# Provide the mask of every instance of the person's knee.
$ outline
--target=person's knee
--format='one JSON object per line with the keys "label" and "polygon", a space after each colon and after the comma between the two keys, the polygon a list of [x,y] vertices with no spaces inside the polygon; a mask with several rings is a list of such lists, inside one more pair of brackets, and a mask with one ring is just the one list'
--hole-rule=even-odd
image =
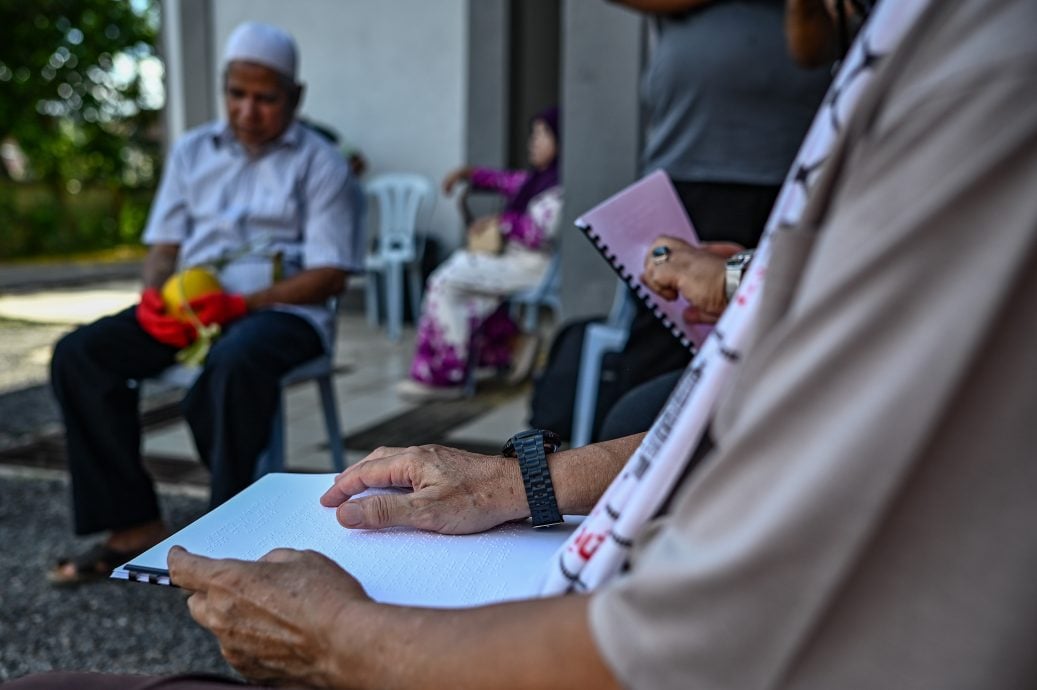
{"label": "person's knee", "polygon": [[217,408],[238,407],[253,409],[257,406],[263,408],[280,393],[280,377],[262,357],[258,356],[254,348],[232,342],[219,342],[209,353],[202,373],[180,403],[181,412],[194,430],[197,424],[208,424],[221,415]]}
{"label": "person's knee", "polygon": [[224,347],[212,349],[207,358],[203,373],[182,402],[185,412],[201,402],[212,398],[223,399],[226,395],[235,396],[244,389],[255,391],[262,387],[264,381],[269,378],[263,368],[255,363],[251,354],[246,348]]}
{"label": "person's knee", "polygon": [[619,438],[648,430],[662,409],[684,371],[676,370],[659,376],[636,386],[619,398],[606,415],[594,440],[599,442]]}
{"label": "person's knee", "polygon": [[91,331],[85,327],[80,327],[65,335],[58,340],[53,349],[51,360],[51,372],[52,378],[61,379],[67,371],[81,367],[84,361],[88,360],[92,342]]}
{"label": "person's knee", "polygon": [[243,383],[252,389],[269,378],[275,386],[278,378],[271,372],[271,363],[260,354],[256,344],[249,339],[228,337],[217,341],[212,347],[206,358],[203,375],[198,381],[204,386],[215,386],[219,388],[233,388]]}

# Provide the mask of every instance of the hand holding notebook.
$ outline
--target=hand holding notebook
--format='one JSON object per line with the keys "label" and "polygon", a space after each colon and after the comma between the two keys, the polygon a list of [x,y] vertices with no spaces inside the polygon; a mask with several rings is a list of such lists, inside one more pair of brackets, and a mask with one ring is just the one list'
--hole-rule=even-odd
{"label": "hand holding notebook", "polygon": [[677,292],[670,301],[650,290],[641,282],[645,261],[660,236],[668,236],[695,248],[701,244],[667,175],[658,171],[633,184],[582,215],[576,222],[620,276],[663,323],[686,347],[699,346],[713,327],[708,325],[687,323],[684,312],[698,308]]}
{"label": "hand holding notebook", "polygon": [[672,301],[682,297],[688,304],[682,314],[684,322],[694,324],[715,324],[727,305],[725,284],[727,259],[743,249],[740,245],[728,242],[711,242],[695,247],[678,238],[664,235],[655,240],[649,248],[640,280],[651,291],[666,301]]}

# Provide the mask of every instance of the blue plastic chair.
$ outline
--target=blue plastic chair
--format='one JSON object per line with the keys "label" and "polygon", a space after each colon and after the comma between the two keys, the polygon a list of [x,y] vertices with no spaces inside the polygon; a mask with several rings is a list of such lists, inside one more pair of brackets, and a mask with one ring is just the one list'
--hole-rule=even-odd
{"label": "blue plastic chair", "polygon": [[[521,326],[522,330],[528,334],[538,333],[541,307],[545,306],[550,308],[555,324],[561,321],[561,300],[560,296],[561,280],[560,266],[561,262],[560,253],[556,251],[552,257],[541,281],[538,285],[511,295],[505,302],[513,319],[518,320],[518,312],[520,308],[524,309]],[[476,391],[476,375],[483,344],[482,334],[477,328],[471,335],[468,350],[469,354],[466,367],[464,389],[467,397],[473,397]]]}
{"label": "blue plastic chair", "polygon": [[561,321],[561,255],[559,251],[555,251],[539,285],[519,292],[512,295],[508,298],[513,317],[520,308],[524,308],[524,316],[521,328],[527,333],[532,333],[538,330],[539,325],[540,307],[548,307],[551,311],[556,324]]}
{"label": "blue plastic chair", "polygon": [[622,351],[629,337],[630,329],[636,310],[635,299],[626,283],[619,279],[608,319],[603,323],[588,324],[585,332],[580,362],[573,413],[573,425],[571,433],[571,447],[576,448],[586,445],[591,441],[603,358],[607,353]]}
{"label": "blue plastic chair", "polygon": [[430,215],[435,198],[433,184],[421,175],[406,173],[390,173],[377,176],[366,184],[366,192],[375,199],[378,212],[378,230],[375,250],[366,258],[367,284],[365,291],[367,322],[372,326],[378,326],[380,298],[379,279],[385,277],[385,311],[388,336],[393,341],[398,340],[402,329],[403,314],[404,268],[407,274],[412,313],[419,314],[423,284],[420,263],[424,239],[417,236],[418,217],[424,206]]}

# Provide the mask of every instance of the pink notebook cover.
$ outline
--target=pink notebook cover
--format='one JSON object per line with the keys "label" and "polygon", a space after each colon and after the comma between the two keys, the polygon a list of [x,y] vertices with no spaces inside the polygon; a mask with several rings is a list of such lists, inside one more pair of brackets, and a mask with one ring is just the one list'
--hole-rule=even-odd
{"label": "pink notebook cover", "polygon": [[581,216],[575,223],[589,238],[612,267],[683,345],[690,348],[700,346],[713,326],[687,324],[681,315],[689,303],[681,296],[670,303],[648,290],[640,281],[648,248],[660,234],[675,237],[697,246],[700,241],[666,173],[659,170],[645,177],[606,200]]}

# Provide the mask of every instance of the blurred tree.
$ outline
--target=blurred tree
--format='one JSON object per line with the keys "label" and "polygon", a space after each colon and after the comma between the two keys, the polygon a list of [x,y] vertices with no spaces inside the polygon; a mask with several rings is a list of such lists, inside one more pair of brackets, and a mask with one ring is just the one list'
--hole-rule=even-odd
{"label": "blurred tree", "polygon": [[[156,126],[162,101],[159,64],[154,56],[159,12],[155,0],[0,0],[0,142],[14,142],[28,160],[28,177],[47,186],[59,211],[54,221],[58,233],[77,224],[69,212],[68,196],[79,194],[86,186],[107,188],[112,201],[107,225],[116,227],[124,213],[122,198],[127,189],[153,186],[158,149]],[[5,167],[0,165],[0,182],[9,175]]]}

